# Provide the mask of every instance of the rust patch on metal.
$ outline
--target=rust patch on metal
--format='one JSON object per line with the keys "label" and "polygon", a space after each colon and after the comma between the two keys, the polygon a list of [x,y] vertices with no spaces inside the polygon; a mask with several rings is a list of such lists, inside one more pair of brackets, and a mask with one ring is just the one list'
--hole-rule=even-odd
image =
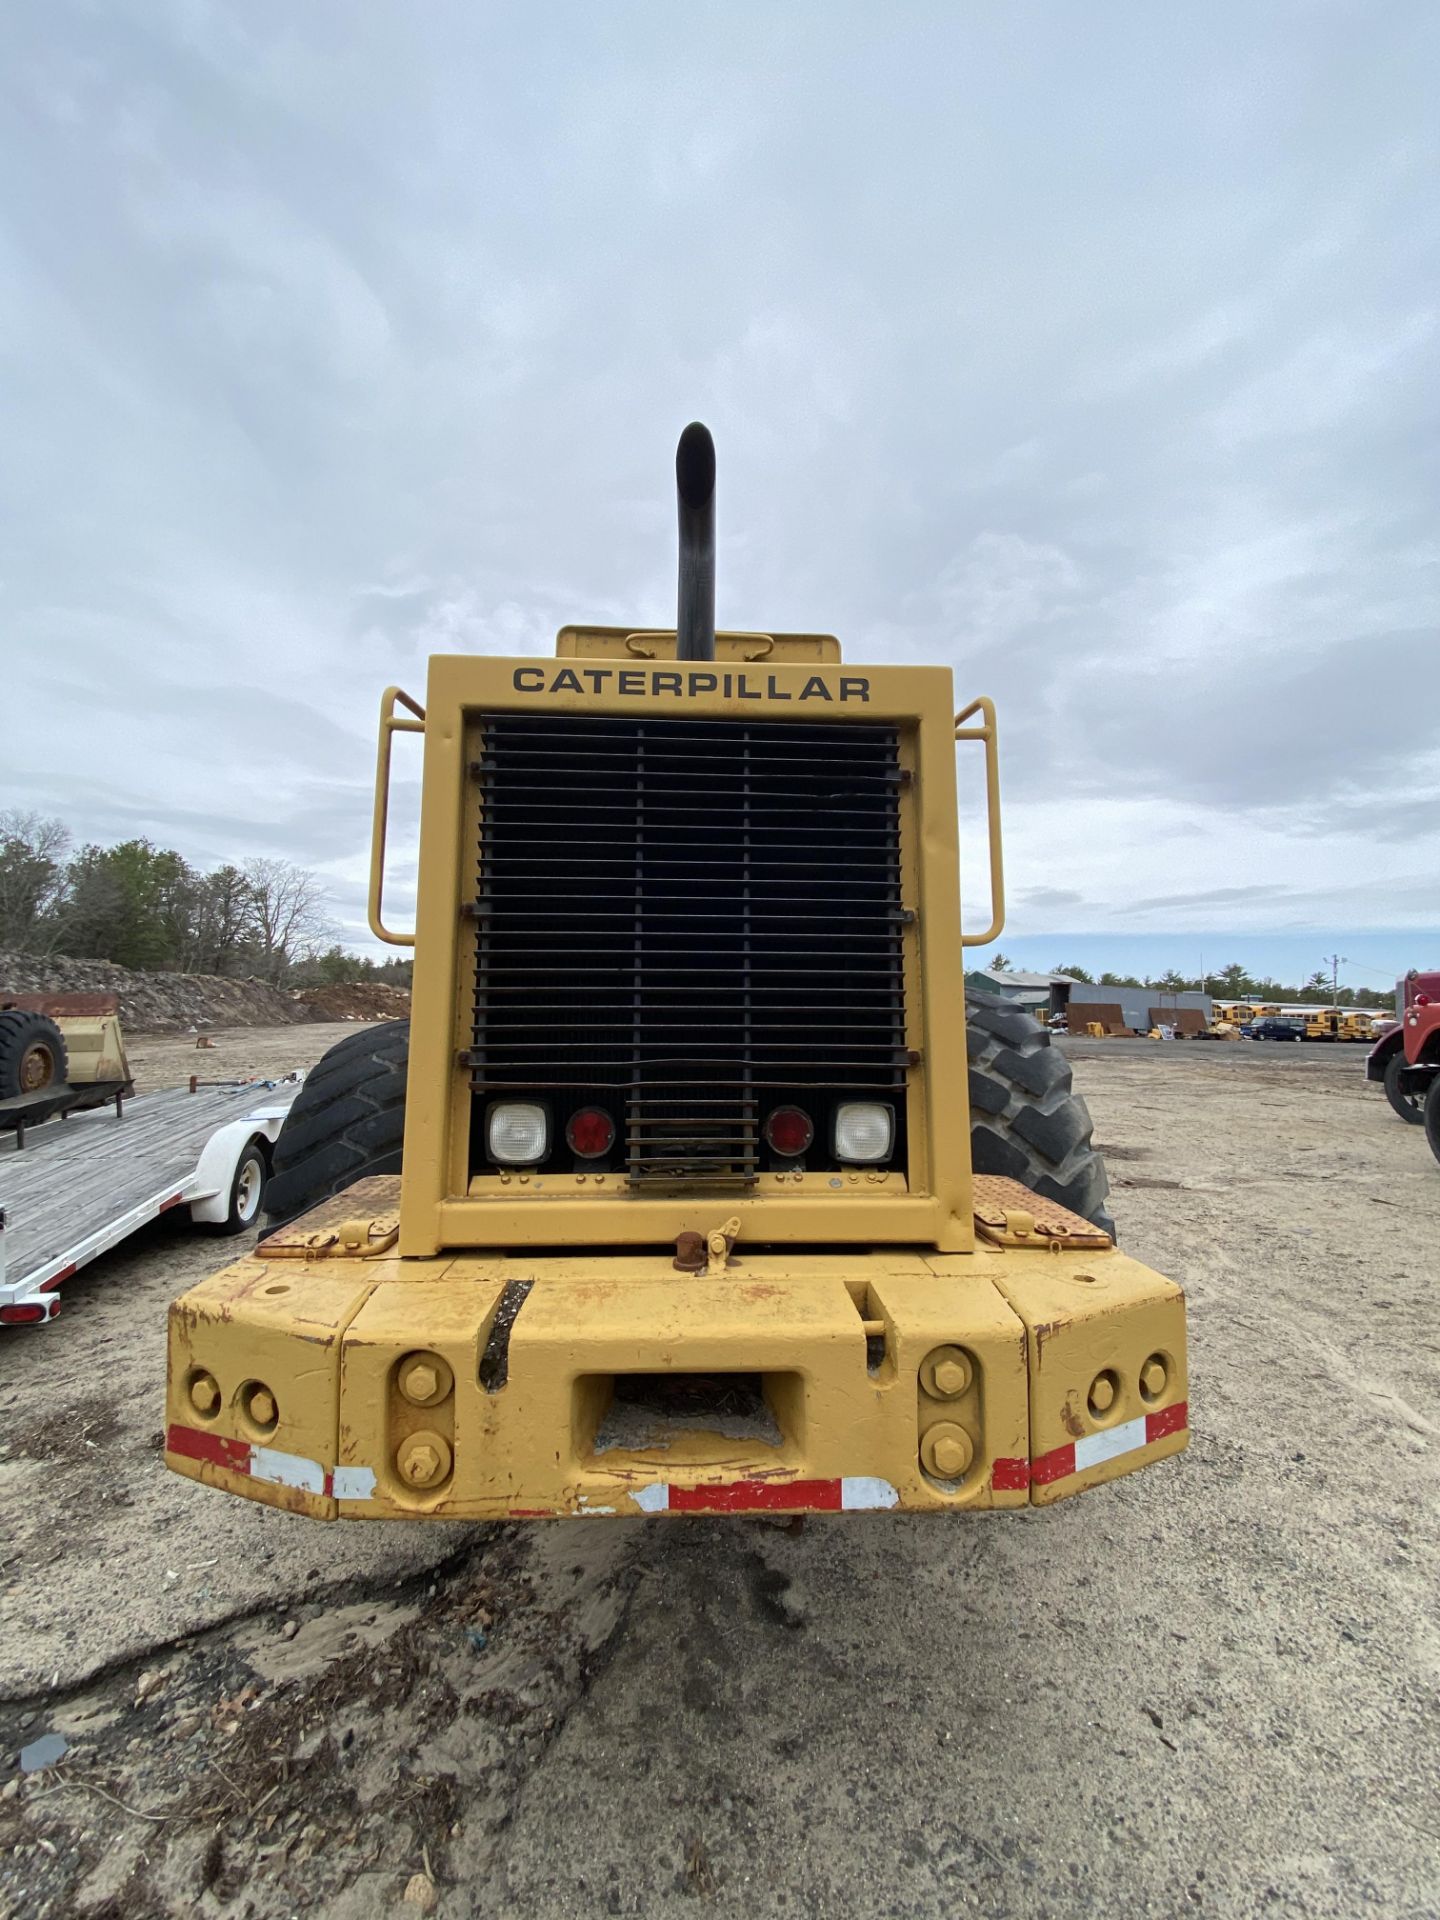
{"label": "rust patch on metal", "polygon": [[1044,1347],[1046,1340],[1061,1332],[1070,1328],[1073,1322],[1070,1316],[1062,1314],[1051,1320],[1036,1324],[1033,1329],[1035,1344],[1035,1354],[1037,1370],[1043,1366]]}
{"label": "rust patch on metal", "polygon": [[703,1273],[707,1263],[707,1252],[705,1236],[695,1231],[683,1231],[677,1236],[672,1264],[677,1271],[693,1274]]}

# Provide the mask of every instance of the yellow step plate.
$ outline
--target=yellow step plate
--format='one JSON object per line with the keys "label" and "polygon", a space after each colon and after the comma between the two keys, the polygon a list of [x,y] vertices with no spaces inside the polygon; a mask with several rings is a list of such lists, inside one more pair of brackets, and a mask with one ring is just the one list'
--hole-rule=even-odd
{"label": "yellow step plate", "polygon": [[1108,1233],[1053,1201],[1033,1193],[1018,1182],[998,1176],[977,1175],[972,1178],[974,1220],[978,1235],[993,1245],[1031,1248],[1038,1242],[1054,1247],[1109,1248],[1113,1243]]}

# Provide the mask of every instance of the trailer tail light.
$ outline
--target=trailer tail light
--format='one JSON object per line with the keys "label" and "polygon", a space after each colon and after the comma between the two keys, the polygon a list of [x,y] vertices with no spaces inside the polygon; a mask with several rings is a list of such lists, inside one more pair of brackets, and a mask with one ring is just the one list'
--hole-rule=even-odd
{"label": "trailer tail light", "polygon": [[49,1317],[45,1308],[38,1305],[11,1305],[0,1308],[0,1324],[12,1325],[42,1322]]}
{"label": "trailer tail light", "polygon": [[784,1157],[794,1157],[805,1153],[813,1142],[814,1126],[808,1115],[797,1106],[782,1106],[772,1111],[765,1121],[764,1134],[767,1143],[773,1152]]}
{"label": "trailer tail light", "polygon": [[615,1123],[610,1114],[601,1108],[586,1107],[571,1116],[566,1128],[567,1143],[577,1158],[594,1159],[608,1155],[614,1144],[616,1133]]}

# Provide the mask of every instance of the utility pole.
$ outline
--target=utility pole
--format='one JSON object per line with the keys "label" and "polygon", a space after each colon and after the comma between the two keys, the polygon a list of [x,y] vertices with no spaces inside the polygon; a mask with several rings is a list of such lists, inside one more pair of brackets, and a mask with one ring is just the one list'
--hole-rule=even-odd
{"label": "utility pole", "polygon": [[1348,964],[1346,957],[1333,954],[1328,957],[1332,975],[1332,1008],[1338,1011],[1338,969],[1341,964]]}

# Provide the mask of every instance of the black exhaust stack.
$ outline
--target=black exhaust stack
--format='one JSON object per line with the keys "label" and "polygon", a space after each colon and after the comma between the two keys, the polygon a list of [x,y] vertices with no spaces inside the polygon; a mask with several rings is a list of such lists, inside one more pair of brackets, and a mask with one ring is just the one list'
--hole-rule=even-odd
{"label": "black exhaust stack", "polygon": [[679,527],[679,560],[677,626],[677,658],[681,660],[715,660],[715,448],[708,428],[694,421],[682,433],[677,448],[676,463]]}

